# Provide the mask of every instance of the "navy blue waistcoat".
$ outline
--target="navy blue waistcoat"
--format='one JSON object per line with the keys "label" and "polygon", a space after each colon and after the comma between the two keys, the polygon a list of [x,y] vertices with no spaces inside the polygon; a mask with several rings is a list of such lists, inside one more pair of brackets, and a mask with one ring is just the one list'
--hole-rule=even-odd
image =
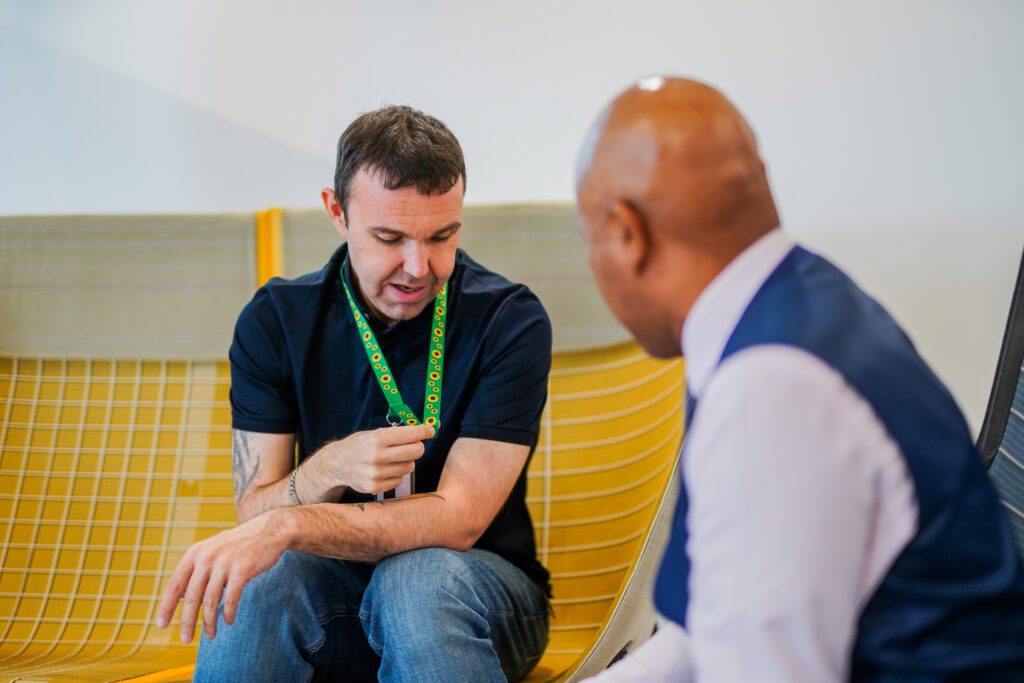
{"label": "navy blue waistcoat", "polygon": [[[852,652],[851,681],[1024,681],[1024,570],[1010,534],[1004,512],[975,449],[966,424],[951,395],[922,360],[895,321],[840,270],[822,258],[796,246],[756,293],[727,343],[720,360],[755,345],[786,345],[807,351],[837,371],[872,408],[899,447],[915,487],[919,528],[867,603],[859,619]],[[668,546],[657,580],[654,599],[661,614],[686,627],[690,561],[686,553],[688,496],[684,479]]]}

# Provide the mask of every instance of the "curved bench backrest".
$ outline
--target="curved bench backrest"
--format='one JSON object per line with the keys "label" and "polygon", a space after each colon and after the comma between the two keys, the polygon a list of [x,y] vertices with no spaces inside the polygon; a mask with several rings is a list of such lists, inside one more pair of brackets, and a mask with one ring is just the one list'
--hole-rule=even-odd
{"label": "curved bench backrest", "polygon": [[[152,629],[153,612],[165,580],[189,544],[235,524],[230,473],[229,369],[224,359],[234,320],[255,286],[261,248],[253,222],[232,217],[165,217],[150,224],[148,217],[89,218],[93,225],[116,224],[117,231],[75,232],[73,217],[0,220],[6,264],[24,264],[7,272],[5,330],[0,340],[0,670],[5,675],[84,676],[114,680],[168,669],[161,680],[188,677],[195,647],[180,645],[173,629]],[[629,341],[556,352],[540,440],[529,470],[529,506],[535,522],[539,553],[552,572],[555,595],[551,645],[534,678],[557,677],[578,664],[603,632],[649,536],[652,519],[664,499],[681,433],[682,363],[651,360]],[[514,210],[520,244],[503,248],[482,229],[475,232],[491,259],[518,253],[509,263],[544,299],[556,321],[578,330],[565,339],[616,342],[622,333],[606,313],[588,334],[581,299],[597,302],[579,252],[561,269],[572,278],[542,278],[558,257],[551,236],[547,247]],[[288,264],[288,244],[295,244],[285,212],[278,263]],[[309,247],[322,265],[337,242],[336,234],[325,249]],[[52,336],[33,347],[33,332],[50,329]],[[171,247],[172,235],[187,236],[191,247]],[[64,336],[67,316],[78,331]],[[62,225],[38,238],[40,226]],[[571,212],[562,207],[559,221],[571,220]]]}

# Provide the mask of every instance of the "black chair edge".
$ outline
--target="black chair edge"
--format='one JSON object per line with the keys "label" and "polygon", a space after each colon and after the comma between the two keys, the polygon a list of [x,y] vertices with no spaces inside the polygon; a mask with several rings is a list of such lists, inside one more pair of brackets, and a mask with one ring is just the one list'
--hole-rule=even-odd
{"label": "black chair edge", "polygon": [[991,465],[997,454],[1004,435],[1024,359],[1024,249],[1010,307],[1006,329],[997,363],[993,384],[985,416],[977,443],[977,447],[987,468]]}

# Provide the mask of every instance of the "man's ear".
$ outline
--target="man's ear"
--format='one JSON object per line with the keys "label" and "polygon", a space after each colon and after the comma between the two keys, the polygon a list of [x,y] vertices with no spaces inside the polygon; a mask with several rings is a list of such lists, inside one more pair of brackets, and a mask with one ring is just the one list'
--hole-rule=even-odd
{"label": "man's ear", "polygon": [[346,217],[333,189],[328,188],[324,188],[321,193],[322,200],[326,213],[342,239],[346,239],[348,231]]}
{"label": "man's ear", "polygon": [[610,209],[609,226],[612,236],[616,243],[615,248],[623,265],[635,273],[641,272],[646,266],[650,256],[651,244],[650,233],[645,218],[638,208],[630,200],[620,199],[614,202]]}

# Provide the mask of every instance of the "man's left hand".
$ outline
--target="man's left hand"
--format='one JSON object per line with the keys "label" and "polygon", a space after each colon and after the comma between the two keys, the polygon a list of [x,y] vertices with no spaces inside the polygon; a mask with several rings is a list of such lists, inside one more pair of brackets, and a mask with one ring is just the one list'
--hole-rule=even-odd
{"label": "man's left hand", "polygon": [[223,597],[225,623],[233,624],[244,585],[251,579],[272,567],[288,547],[287,521],[289,517],[286,510],[273,510],[193,545],[186,553],[171,576],[158,609],[156,621],[158,627],[163,628],[169,624],[177,604],[184,597],[184,604],[181,622],[181,640],[186,643],[191,642],[201,604],[203,608],[204,633],[211,639],[215,638],[219,605]]}

